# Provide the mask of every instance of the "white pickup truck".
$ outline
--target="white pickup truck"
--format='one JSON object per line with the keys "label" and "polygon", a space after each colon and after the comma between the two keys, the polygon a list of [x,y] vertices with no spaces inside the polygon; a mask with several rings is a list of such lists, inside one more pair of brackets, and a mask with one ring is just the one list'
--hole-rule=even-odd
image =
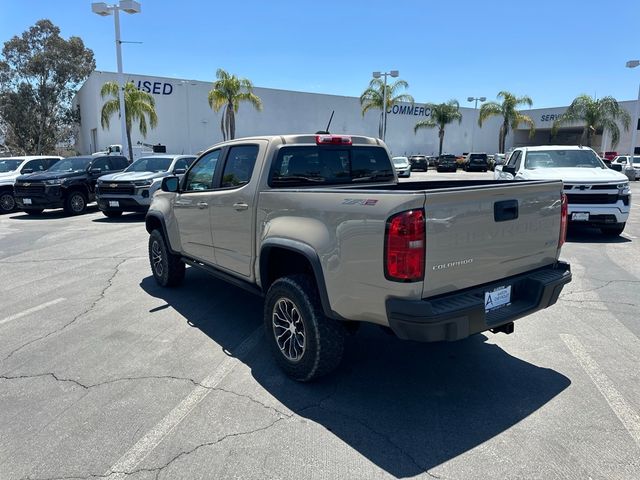
{"label": "white pickup truck", "polygon": [[564,184],[564,191],[567,195],[569,219],[570,224],[582,224],[599,228],[604,235],[617,236],[623,232],[630,212],[631,196],[627,177],[619,172],[608,168],[591,148],[577,146],[537,146],[516,148],[505,166],[495,166],[494,178],[498,180],[544,180],[561,179]]}
{"label": "white pickup truck", "polygon": [[17,178],[21,175],[43,172],[63,158],[59,156],[20,156],[18,157],[10,157],[0,158],[0,213],[8,213],[13,211],[16,207],[14,185]]}

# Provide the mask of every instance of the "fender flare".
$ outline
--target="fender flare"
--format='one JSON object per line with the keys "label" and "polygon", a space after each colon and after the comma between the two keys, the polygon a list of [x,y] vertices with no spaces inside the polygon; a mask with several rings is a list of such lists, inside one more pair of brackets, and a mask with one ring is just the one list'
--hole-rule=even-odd
{"label": "fender flare", "polygon": [[163,236],[165,240],[168,250],[173,254],[179,254],[172,247],[170,243],[170,239],[167,230],[165,221],[162,215],[158,213],[148,212],[145,217],[145,228],[150,235],[152,230],[149,224],[149,219],[152,218],[160,223],[161,228]]}
{"label": "fender flare", "polygon": [[266,294],[264,286],[264,279],[268,278],[267,271],[267,267],[269,255],[269,251],[274,248],[280,248],[288,250],[301,255],[306,258],[311,266],[318,291],[324,315],[330,318],[338,320],[344,320],[340,315],[333,311],[331,307],[321,264],[318,254],[310,245],[299,241],[283,238],[269,238],[262,243],[260,253],[260,260],[259,269],[263,292]]}

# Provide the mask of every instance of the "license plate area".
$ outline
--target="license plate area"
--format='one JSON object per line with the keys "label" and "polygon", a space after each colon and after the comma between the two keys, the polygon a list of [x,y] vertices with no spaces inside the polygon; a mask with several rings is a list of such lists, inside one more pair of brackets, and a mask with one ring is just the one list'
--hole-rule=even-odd
{"label": "license plate area", "polygon": [[497,309],[502,308],[511,304],[512,285],[502,286],[494,289],[490,291],[486,291],[484,296],[485,308],[485,312],[489,312]]}
{"label": "license plate area", "polygon": [[571,218],[572,221],[588,221],[589,219],[589,213],[587,212],[573,212]]}
{"label": "license plate area", "polygon": [[32,204],[32,200],[29,198],[25,198],[24,197],[23,202],[26,205],[30,205]]}
{"label": "license plate area", "polygon": [[108,204],[109,202],[109,207],[119,207],[119,201],[109,201]]}

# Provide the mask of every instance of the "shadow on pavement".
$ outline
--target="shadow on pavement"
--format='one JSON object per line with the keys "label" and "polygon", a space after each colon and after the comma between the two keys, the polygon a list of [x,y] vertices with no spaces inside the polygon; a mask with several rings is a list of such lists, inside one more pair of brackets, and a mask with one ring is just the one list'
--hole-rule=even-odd
{"label": "shadow on pavement", "polygon": [[[17,211],[11,214],[11,219],[20,220],[40,220],[45,219],[49,220],[54,219],[62,219],[75,218],[76,216],[69,215],[65,214],[64,210],[61,208],[59,209],[45,210],[41,213],[37,214],[28,214],[23,211]],[[78,215],[78,217],[82,217],[82,215],[87,214],[94,213],[99,211],[97,205],[89,205],[86,209],[85,213],[81,215]]]}
{"label": "shadow on pavement", "polygon": [[625,236],[609,236],[603,235],[600,229],[591,227],[581,226],[575,226],[571,225],[567,232],[567,242],[578,243],[625,243],[633,241]]}
{"label": "shadow on pavement", "polygon": [[[487,343],[484,334],[454,343],[424,344],[399,340],[368,324],[348,339],[344,362],[335,373],[312,384],[302,384],[289,380],[276,367],[265,343],[243,361],[249,366],[256,381],[271,395],[297,415],[321,425],[386,472],[396,477],[412,477],[470,450],[513,426],[542,407],[571,384],[569,379],[553,370],[536,366],[512,356],[498,346]],[[164,300],[188,320],[189,324],[199,329],[232,355],[243,339],[262,324],[262,299],[210,277],[205,273],[189,267],[183,287],[175,289],[161,289],[150,276],[141,281],[141,286],[148,294]]]}
{"label": "shadow on pavement", "polygon": [[119,217],[110,218],[105,216],[93,219],[92,221],[98,223],[137,223],[144,222],[146,213],[142,213],[132,212],[134,213],[124,214]]}

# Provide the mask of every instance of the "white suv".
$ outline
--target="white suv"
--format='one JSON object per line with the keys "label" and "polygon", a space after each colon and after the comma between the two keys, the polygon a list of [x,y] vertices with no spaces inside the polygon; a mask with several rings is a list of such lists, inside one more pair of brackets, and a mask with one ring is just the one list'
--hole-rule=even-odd
{"label": "white suv", "polygon": [[19,157],[8,157],[0,158],[0,213],[8,213],[14,210],[16,205],[14,195],[14,183],[18,176],[45,171],[58,161],[64,157],[58,156],[23,156]]}
{"label": "white suv", "polygon": [[494,178],[505,180],[546,180],[559,179],[564,182],[564,191],[567,196],[570,223],[587,225],[600,228],[604,235],[619,236],[623,231],[630,212],[631,196],[627,176],[608,168],[592,149],[579,146],[537,146],[516,148],[505,166],[495,166]]}

